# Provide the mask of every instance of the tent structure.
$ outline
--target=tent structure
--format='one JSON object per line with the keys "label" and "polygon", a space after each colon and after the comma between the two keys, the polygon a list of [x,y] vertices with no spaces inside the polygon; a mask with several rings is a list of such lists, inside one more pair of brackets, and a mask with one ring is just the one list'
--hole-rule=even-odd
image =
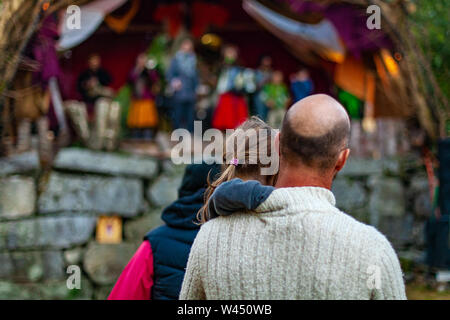
{"label": "tent structure", "polygon": [[[339,69],[352,66],[351,57],[360,55],[365,67],[360,72],[361,79],[366,79],[365,71],[369,70],[373,76],[373,97],[362,97],[376,100],[375,115],[390,115],[417,118],[430,137],[434,139],[445,135],[445,123],[449,117],[449,108],[447,99],[441,92],[431,71],[430,66],[411,33],[405,1],[359,0],[256,0],[212,1],[222,4],[232,2],[261,26],[281,41],[287,50],[303,64],[315,68],[334,69],[334,82],[345,88],[345,79],[339,77]],[[107,15],[124,4],[126,0],[107,0],[108,4],[99,3],[106,0],[9,0],[0,2],[0,106],[9,89],[15,75],[25,47],[35,32],[41,27],[45,17],[75,4],[84,7],[89,23],[82,33],[71,34],[70,30],[64,30],[58,44],[60,50],[68,49],[79,44],[90,36],[101,24],[104,19],[109,19],[108,25],[119,33],[125,31],[114,16]],[[364,12],[367,7],[375,4],[381,8],[382,31],[366,32],[365,43],[354,32],[346,34],[343,30],[356,27],[348,24],[345,17]],[[130,8],[122,18],[131,22],[136,12],[132,13]],[[366,21],[368,14],[360,17],[359,22]],[[164,3],[171,3],[176,1],[165,0]],[[162,1],[148,1],[156,4]],[[368,59],[367,52],[373,52]]]}

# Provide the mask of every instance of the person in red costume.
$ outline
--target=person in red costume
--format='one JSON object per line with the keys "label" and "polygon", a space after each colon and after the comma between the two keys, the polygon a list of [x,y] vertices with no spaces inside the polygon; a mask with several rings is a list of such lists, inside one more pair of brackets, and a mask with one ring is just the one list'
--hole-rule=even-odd
{"label": "person in red costume", "polygon": [[245,96],[246,91],[245,69],[239,66],[237,62],[238,58],[238,50],[236,46],[228,45],[223,49],[224,61],[224,66],[218,81],[217,90],[219,96],[217,106],[213,115],[212,126],[217,129],[223,130],[236,128],[248,118],[248,108]]}

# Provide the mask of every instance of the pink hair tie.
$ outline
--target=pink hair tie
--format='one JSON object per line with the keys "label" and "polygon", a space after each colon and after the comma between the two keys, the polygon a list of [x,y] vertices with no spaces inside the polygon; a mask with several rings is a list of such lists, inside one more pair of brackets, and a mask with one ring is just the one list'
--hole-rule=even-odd
{"label": "pink hair tie", "polygon": [[230,162],[231,165],[237,166],[239,162],[237,158],[233,158]]}

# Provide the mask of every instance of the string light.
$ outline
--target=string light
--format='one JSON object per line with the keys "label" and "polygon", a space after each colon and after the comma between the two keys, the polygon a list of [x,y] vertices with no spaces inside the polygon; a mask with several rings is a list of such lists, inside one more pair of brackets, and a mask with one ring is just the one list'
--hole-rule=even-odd
{"label": "string light", "polygon": [[217,35],[210,33],[203,35],[201,39],[201,43],[206,46],[217,47],[219,47],[221,44],[221,40]]}
{"label": "string light", "polygon": [[45,11],[49,8],[50,4],[49,0],[48,2],[44,2],[42,6],[43,11]]}

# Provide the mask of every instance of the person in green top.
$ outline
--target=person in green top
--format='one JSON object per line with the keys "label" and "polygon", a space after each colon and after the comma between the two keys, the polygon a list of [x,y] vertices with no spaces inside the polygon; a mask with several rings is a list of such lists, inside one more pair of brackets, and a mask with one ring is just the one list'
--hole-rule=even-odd
{"label": "person in green top", "polygon": [[286,86],[283,81],[283,73],[278,70],[273,72],[272,76],[271,81],[262,87],[261,100],[265,103],[269,110],[268,117],[268,122],[271,127],[276,128],[280,128],[283,120],[284,115],[286,111],[286,106],[290,99],[288,90]]}

